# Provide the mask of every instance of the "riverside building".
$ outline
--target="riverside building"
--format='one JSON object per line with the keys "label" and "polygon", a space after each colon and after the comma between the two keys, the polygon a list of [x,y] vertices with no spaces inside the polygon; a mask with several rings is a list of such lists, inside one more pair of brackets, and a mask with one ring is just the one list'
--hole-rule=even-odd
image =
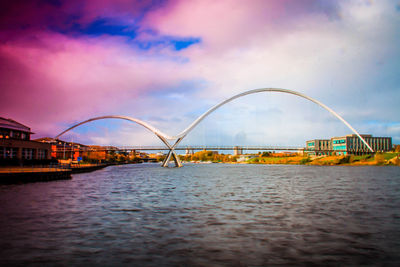
{"label": "riverside building", "polygon": [[315,140],[310,140],[306,142],[306,150],[310,150],[311,152],[308,154],[319,155],[328,155],[332,152],[329,152],[332,150],[330,140],[326,139],[313,139]]}
{"label": "riverside building", "polygon": [[[337,152],[337,154],[342,155],[351,154],[355,155],[359,155],[366,154],[370,152],[368,148],[360,139],[357,135],[353,134],[340,137],[335,137],[331,138],[332,148],[333,151],[342,150],[346,150],[341,152]],[[392,150],[392,137],[374,137],[371,135],[363,134],[361,135],[374,151],[375,152],[384,152]]]}
{"label": "riverside building", "polygon": [[24,161],[40,160],[51,159],[51,146],[47,144],[30,140],[30,137],[32,133],[30,128],[22,124],[11,119],[0,117],[0,164],[5,164],[18,163]]}
{"label": "riverside building", "polygon": [[61,140],[56,140],[52,138],[48,137],[44,137],[42,138],[37,139],[34,141],[45,143],[47,143],[51,145],[51,157],[55,159],[66,159],[77,160],[77,159],[82,157],[82,152],[88,150],[88,146],[77,143],[63,141]]}
{"label": "riverside building", "polygon": [[[317,155],[329,155],[333,153],[340,155],[349,155],[347,154],[358,155],[367,154],[371,152],[368,148],[360,139],[356,134],[352,134],[344,136],[338,137],[333,137],[329,140],[320,140],[318,139],[306,141],[306,147],[305,151],[310,154]],[[384,152],[392,150],[392,137],[374,137],[368,134],[363,134],[361,135],[374,151],[375,152]]]}

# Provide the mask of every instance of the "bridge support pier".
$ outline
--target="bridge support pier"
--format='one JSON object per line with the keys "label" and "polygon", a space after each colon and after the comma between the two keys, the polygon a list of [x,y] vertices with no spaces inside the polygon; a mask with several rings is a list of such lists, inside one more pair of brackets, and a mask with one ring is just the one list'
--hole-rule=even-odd
{"label": "bridge support pier", "polygon": [[175,167],[181,167],[183,166],[178,156],[175,151],[175,148],[180,142],[183,138],[183,137],[177,139],[175,143],[171,146],[165,139],[159,136],[160,138],[165,144],[169,149],[168,153],[161,166],[164,167],[170,167],[168,166],[172,156],[172,158],[175,164]]}
{"label": "bridge support pier", "polygon": [[186,155],[193,155],[194,153],[193,149],[189,148],[187,148],[186,151]]}
{"label": "bridge support pier", "polygon": [[168,167],[169,163],[171,159],[172,158],[175,164],[175,167],[181,167],[183,166],[179,158],[174,149],[170,149],[168,153],[162,164],[162,167]]}
{"label": "bridge support pier", "polygon": [[241,147],[235,146],[234,149],[234,156],[238,156],[243,154],[243,149]]}

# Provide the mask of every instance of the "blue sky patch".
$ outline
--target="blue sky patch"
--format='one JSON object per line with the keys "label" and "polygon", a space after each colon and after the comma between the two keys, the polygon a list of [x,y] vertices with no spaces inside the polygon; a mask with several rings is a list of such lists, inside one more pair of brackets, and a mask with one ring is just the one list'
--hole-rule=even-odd
{"label": "blue sky patch", "polygon": [[200,38],[185,38],[187,39],[177,40],[171,40],[171,44],[173,44],[175,48],[175,50],[179,51],[180,50],[187,48],[192,45],[195,44],[200,43]]}
{"label": "blue sky patch", "polygon": [[133,38],[136,37],[136,33],[134,29],[130,26],[121,24],[113,23],[112,21],[102,18],[104,19],[99,19],[91,23],[88,27],[82,28],[80,30],[81,33],[89,35],[93,35],[96,36],[105,34],[109,35],[118,36],[125,36]]}
{"label": "blue sky patch", "polygon": [[126,43],[142,50],[149,50],[155,48],[171,48],[172,50],[179,51],[187,48],[193,45],[201,43],[201,38],[195,37],[179,37],[158,35],[157,33],[151,30],[145,31],[153,36],[148,40],[137,40],[139,26],[130,25],[106,18],[100,18],[87,25],[83,25],[75,22],[80,18],[77,16],[68,16],[67,28],[59,28],[56,26],[51,27],[52,30],[65,34],[78,35],[85,35],[95,37],[103,35],[118,36],[126,37]]}
{"label": "blue sky patch", "polygon": [[148,93],[148,95],[159,99],[171,99],[180,100],[185,101],[183,100],[191,96],[205,87],[207,83],[205,80],[201,79],[193,79],[191,80],[184,80],[173,86],[163,88],[163,90],[154,90]]}
{"label": "blue sky patch", "polygon": [[201,39],[199,38],[190,37],[184,38],[180,37],[164,36],[160,36],[148,41],[136,41],[134,42],[140,49],[147,50],[154,48],[161,47],[169,47],[173,49],[174,50],[179,51],[187,48],[195,44],[201,43]]}

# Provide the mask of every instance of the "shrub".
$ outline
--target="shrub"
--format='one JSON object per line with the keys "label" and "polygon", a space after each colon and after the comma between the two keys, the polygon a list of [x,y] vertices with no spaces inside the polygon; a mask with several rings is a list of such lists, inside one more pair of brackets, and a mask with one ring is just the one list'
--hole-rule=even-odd
{"label": "shrub", "polygon": [[262,157],[269,157],[271,153],[266,151],[267,152],[263,152],[262,154]]}
{"label": "shrub", "polygon": [[341,158],[338,163],[340,164],[344,164],[353,162],[354,161],[354,157],[350,156],[346,156],[342,158]]}
{"label": "shrub", "polygon": [[385,159],[383,154],[381,153],[377,153],[376,152],[375,157],[376,164],[380,164],[378,165],[385,163]]}
{"label": "shrub", "polygon": [[311,160],[308,156],[307,158],[305,158],[301,159],[299,163],[302,165],[306,164],[312,161]]}

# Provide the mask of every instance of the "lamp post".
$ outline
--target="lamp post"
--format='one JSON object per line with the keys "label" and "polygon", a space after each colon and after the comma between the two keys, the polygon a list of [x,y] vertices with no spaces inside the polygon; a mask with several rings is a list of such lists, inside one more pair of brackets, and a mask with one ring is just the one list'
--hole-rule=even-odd
{"label": "lamp post", "polygon": [[73,161],[74,147],[73,143],[73,139],[72,137],[71,150],[71,163]]}

